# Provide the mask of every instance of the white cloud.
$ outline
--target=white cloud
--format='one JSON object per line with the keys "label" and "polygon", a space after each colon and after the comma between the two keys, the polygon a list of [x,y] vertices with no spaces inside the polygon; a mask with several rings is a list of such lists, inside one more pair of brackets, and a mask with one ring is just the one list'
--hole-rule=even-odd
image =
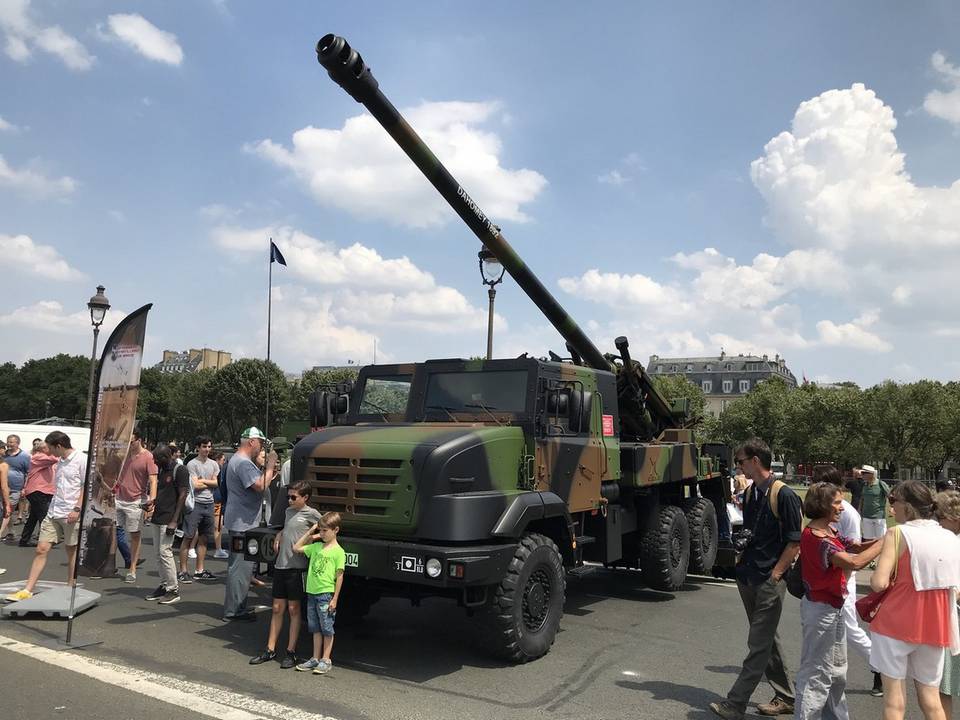
{"label": "white cloud", "polygon": [[817,322],[817,329],[820,337],[820,341],[823,345],[832,346],[847,347],[867,352],[878,353],[891,352],[893,345],[866,329],[877,321],[876,315],[872,313],[867,313],[849,323],[836,324],[828,320]]}
{"label": "white cloud", "polygon": [[84,279],[86,275],[70,266],[54,247],[35,243],[28,235],[19,235],[13,236],[0,234],[0,255],[8,260],[12,260],[17,268],[51,280],[72,281]]}
{"label": "white cloud", "polygon": [[597,181],[601,183],[616,186],[621,186],[633,181],[633,173],[643,173],[647,169],[643,163],[640,155],[635,152],[630,152],[619,161],[619,167],[603,173],[597,177]]}
{"label": "white cloud", "polygon": [[933,90],[924,99],[924,109],[931,115],[943,119],[960,127],[960,68],[948,62],[945,55],[938,51],[931,56],[931,65],[943,82],[953,88],[947,91]]}
{"label": "white cloud", "polygon": [[[311,195],[321,204],[340,208],[360,218],[383,219],[396,224],[418,227],[439,226],[455,217],[443,200],[371,115],[363,114],[349,118],[339,130],[308,127],[295,131],[290,149],[269,139],[247,146],[247,150],[293,173],[308,185]],[[410,123],[489,217],[494,220],[523,222],[529,219],[521,208],[538,197],[548,181],[541,175],[530,169],[510,170],[501,165],[502,144],[498,135],[483,129],[500,107],[496,102],[426,102],[404,112]]]}
{"label": "white cloud", "polygon": [[0,30],[4,35],[6,55],[17,62],[24,63],[31,59],[34,48],[58,57],[69,69],[79,71],[89,70],[95,62],[95,57],[91,55],[82,43],[58,26],[45,26],[34,20],[29,0],[0,0]]}
{"label": "white cloud", "polygon": [[[417,267],[408,257],[385,258],[376,250],[358,243],[343,247],[314,238],[299,230],[281,225],[250,229],[222,224],[211,229],[211,240],[236,258],[268,260],[268,239],[272,237],[287,261],[287,267],[274,267],[274,342],[281,354],[292,359],[291,366],[343,362],[346,357],[368,361],[375,337],[380,341],[378,360],[390,359],[397,348],[411,348],[411,334],[422,333],[455,338],[467,330],[481,332],[486,328],[486,309],[473,306],[457,289],[437,284],[433,276]],[[507,332],[507,323],[499,316],[495,316],[495,327]],[[223,217],[222,208],[208,208],[208,217]],[[289,327],[289,332],[280,331],[280,327]]]}
{"label": "white cloud", "polygon": [[184,54],[175,34],[159,29],[139,14],[114,14],[108,16],[107,23],[113,36],[148,59],[176,66],[180,66],[184,58]]}
{"label": "white cloud", "polygon": [[[2,350],[3,360],[20,363],[31,358],[46,357],[60,353],[88,355],[90,351],[91,329],[89,310],[83,304],[76,312],[68,313],[59,301],[44,300],[16,308],[8,313],[0,314],[0,332],[6,333],[7,328],[16,329],[17,343],[5,343]],[[127,312],[117,308],[111,308],[101,328],[101,338],[108,336]]]}
{"label": "white cloud", "polygon": [[625,176],[617,170],[612,170],[597,177],[597,180],[602,184],[607,184],[615,186],[620,186],[631,181],[631,178]]}
{"label": "white cloud", "polygon": [[0,115],[0,132],[18,132],[20,128],[6,120]]}
{"label": "white cloud", "polygon": [[57,178],[49,178],[39,170],[31,168],[16,169],[8,164],[1,154],[0,157],[0,188],[6,187],[11,188],[26,195],[35,197],[64,196],[71,194],[76,190],[78,183],[72,178],[68,176]]}

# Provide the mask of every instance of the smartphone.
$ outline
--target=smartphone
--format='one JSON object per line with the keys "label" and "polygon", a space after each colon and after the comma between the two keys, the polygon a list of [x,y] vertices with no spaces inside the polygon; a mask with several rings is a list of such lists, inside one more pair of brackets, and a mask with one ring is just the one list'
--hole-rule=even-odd
{"label": "smartphone", "polygon": [[176,529],[170,527],[166,527],[165,530],[165,535],[167,536],[171,536],[175,535]]}

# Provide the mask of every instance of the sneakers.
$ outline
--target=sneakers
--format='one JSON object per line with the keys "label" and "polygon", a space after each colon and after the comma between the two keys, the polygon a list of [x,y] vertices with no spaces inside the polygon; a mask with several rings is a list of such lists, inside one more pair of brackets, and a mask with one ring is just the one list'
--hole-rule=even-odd
{"label": "sneakers", "polygon": [[171,590],[166,592],[164,596],[159,600],[159,604],[170,605],[178,602],[181,598],[179,590]]}
{"label": "sneakers", "polygon": [[276,651],[265,650],[258,655],[249,659],[249,665],[259,665],[276,659]]}
{"label": "sneakers", "polygon": [[723,701],[710,703],[709,708],[717,715],[724,720],[744,720],[744,712],[738,710],[729,700],[721,700]]}
{"label": "sneakers", "polygon": [[179,572],[177,576],[179,583],[186,584],[191,584],[193,580],[192,576],[187,572]]}
{"label": "sneakers", "polygon": [[237,615],[225,615],[220,619],[224,622],[255,622],[257,618],[253,610],[247,611]]}
{"label": "sneakers", "polygon": [[776,695],[769,703],[759,704],[757,707],[757,712],[762,715],[767,716],[790,715],[794,715],[794,704]]}
{"label": "sneakers", "polygon": [[219,559],[229,559],[229,554],[226,550],[220,549],[214,552],[213,557]]}
{"label": "sneakers", "polygon": [[11,594],[10,594],[5,597],[6,601],[11,602],[15,602],[29,599],[33,597],[33,592],[23,589]]}
{"label": "sneakers", "polygon": [[137,577],[135,573],[129,572],[124,576],[123,582],[129,584],[133,584],[137,582]]}
{"label": "sneakers", "polygon": [[197,553],[195,548],[189,548],[187,556],[191,559],[196,559],[197,557]]}
{"label": "sneakers", "polygon": [[307,672],[312,671],[316,669],[320,666],[320,661],[315,658],[311,658],[297,665],[295,670]]}
{"label": "sneakers", "polygon": [[313,674],[322,675],[328,673],[332,667],[332,661],[324,659],[321,659],[317,667],[313,670]]}
{"label": "sneakers", "polygon": [[167,591],[165,585],[161,584],[157,589],[144,598],[146,600],[151,601],[155,601],[159,600],[165,596]]}
{"label": "sneakers", "polygon": [[880,672],[873,672],[873,686],[869,694],[874,697],[883,697],[882,678]]}
{"label": "sneakers", "polygon": [[289,669],[295,667],[301,660],[297,657],[295,653],[288,651],[286,655],[280,664],[280,669]]}
{"label": "sneakers", "polygon": [[198,572],[193,574],[193,579],[201,581],[204,580],[216,580],[217,576],[209,571],[204,569],[202,572]]}

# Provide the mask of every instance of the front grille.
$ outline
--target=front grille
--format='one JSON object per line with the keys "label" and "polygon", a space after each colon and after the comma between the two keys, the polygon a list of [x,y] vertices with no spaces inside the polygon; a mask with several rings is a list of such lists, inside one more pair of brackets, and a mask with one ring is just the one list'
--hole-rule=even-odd
{"label": "front grille", "polygon": [[322,512],[335,511],[340,513],[344,520],[399,515],[395,520],[409,521],[409,512],[393,512],[400,489],[399,482],[405,461],[396,459],[358,458],[338,458],[312,457],[308,465],[308,477],[313,490],[312,505]]}

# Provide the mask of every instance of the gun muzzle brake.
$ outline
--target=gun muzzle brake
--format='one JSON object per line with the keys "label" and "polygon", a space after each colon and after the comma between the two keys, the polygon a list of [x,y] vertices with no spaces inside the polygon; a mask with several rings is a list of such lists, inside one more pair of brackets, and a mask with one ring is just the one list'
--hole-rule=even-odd
{"label": "gun muzzle brake", "polygon": [[378,89],[378,83],[358,52],[354,51],[344,38],[330,33],[319,39],[316,49],[319,63],[327,70],[330,77],[358,102],[362,102]]}

